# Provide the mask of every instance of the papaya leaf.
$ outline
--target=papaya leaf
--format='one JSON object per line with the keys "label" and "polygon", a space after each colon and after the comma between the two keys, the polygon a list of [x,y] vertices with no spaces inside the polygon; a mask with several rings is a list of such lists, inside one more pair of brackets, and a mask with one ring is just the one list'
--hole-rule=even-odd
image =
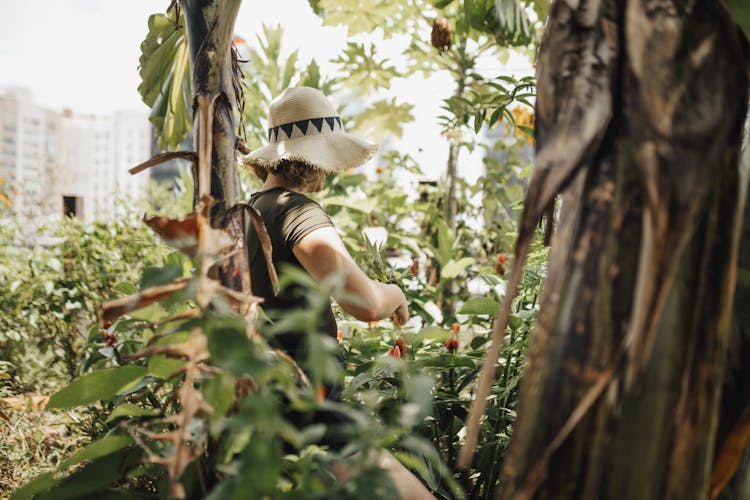
{"label": "papaya leaf", "polygon": [[361,33],[370,33],[379,28],[383,29],[384,35],[388,36],[396,30],[400,30],[405,17],[407,3],[400,0],[318,0],[313,7],[317,15],[323,16],[323,24],[329,26],[346,25],[349,37]]}
{"label": "papaya leaf", "polygon": [[111,399],[129,384],[147,374],[147,368],[139,366],[129,365],[118,367],[101,369],[84,375],[77,379],[73,380],[70,384],[51,396],[48,404],[48,408],[65,409],[90,404],[100,400]]}
{"label": "papaya leaf", "polygon": [[192,93],[191,88],[188,45],[182,16],[178,25],[168,16],[161,14],[153,14],[148,21],[149,30],[141,46],[141,55],[139,59],[141,83],[138,88],[143,101],[152,109],[149,119],[156,129],[159,147],[163,149],[174,149],[184,140],[192,125]]}
{"label": "papaya leaf", "polygon": [[412,112],[414,105],[407,103],[397,104],[395,97],[390,99],[382,99],[375,102],[362,112],[353,118],[353,122],[352,131],[367,137],[376,142],[381,142],[390,134],[400,137],[403,133],[403,125],[414,120]]}

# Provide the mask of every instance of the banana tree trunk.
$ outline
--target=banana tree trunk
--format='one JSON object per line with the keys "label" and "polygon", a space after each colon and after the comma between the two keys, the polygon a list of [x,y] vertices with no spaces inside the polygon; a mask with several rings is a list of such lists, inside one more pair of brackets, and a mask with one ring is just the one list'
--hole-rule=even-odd
{"label": "banana tree trunk", "polygon": [[240,183],[237,171],[235,121],[232,51],[232,35],[241,0],[180,0],[180,5],[184,12],[188,39],[194,96],[194,143],[197,147],[198,171],[194,173],[198,203],[204,195],[210,195],[213,205],[210,211],[210,222],[212,227],[225,229],[236,243],[234,248],[240,250],[226,256],[218,268],[220,281],[227,287],[246,292],[250,291],[247,257],[244,251],[244,228],[242,211],[229,209],[241,201]]}
{"label": "banana tree trunk", "polygon": [[[530,349],[530,358],[522,385],[516,425],[500,483],[501,499],[703,499],[707,496],[713,459],[736,273],[737,244],[743,205],[738,159],[748,93],[748,59],[738,31],[720,0],[696,2],[641,0],[560,0],[552,5],[540,53],[537,111],[538,157],[551,151],[581,159],[563,199],[563,219],[553,241],[549,272]],[[586,129],[601,122],[590,116],[611,109],[600,132]],[[560,127],[560,116],[574,117],[568,127]],[[601,138],[581,144],[579,136]]]}

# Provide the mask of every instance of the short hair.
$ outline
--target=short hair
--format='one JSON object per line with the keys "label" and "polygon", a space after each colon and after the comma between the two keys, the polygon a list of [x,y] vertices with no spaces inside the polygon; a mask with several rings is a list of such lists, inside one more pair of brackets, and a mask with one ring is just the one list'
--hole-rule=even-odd
{"label": "short hair", "polygon": [[249,165],[255,175],[263,181],[267,178],[269,170],[275,174],[283,177],[290,187],[297,188],[303,187],[312,180],[315,175],[317,175],[318,169],[303,162],[290,160],[282,160],[280,163],[273,167],[268,168],[259,166],[256,164]]}

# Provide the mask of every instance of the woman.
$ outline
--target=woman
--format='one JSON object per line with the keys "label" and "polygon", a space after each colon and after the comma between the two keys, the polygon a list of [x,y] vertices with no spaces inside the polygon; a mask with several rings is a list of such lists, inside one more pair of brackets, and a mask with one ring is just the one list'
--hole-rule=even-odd
{"label": "woman", "polygon": [[[344,311],[363,321],[374,321],[389,317],[395,312],[401,322],[407,321],[409,315],[405,296],[398,286],[369,279],[351,257],[325,211],[305,194],[322,190],[326,175],[360,166],[373,156],[377,148],[343,131],[340,119],[321,91],[306,87],[289,89],[271,103],[269,110],[269,144],[249,154],[244,161],[264,183],[260,190],[251,196],[250,204],[260,212],[271,237],[274,264],[278,272],[284,264],[303,269],[320,282],[330,282],[331,276],[340,276],[344,282],[334,297]],[[263,310],[272,318],[281,317],[283,313],[305,305],[305,298],[298,288],[288,289],[279,296],[274,296],[259,241],[251,228],[247,240],[253,292],[264,299]],[[318,330],[335,338],[337,329],[332,311],[329,307],[321,313]],[[302,358],[301,336],[291,335],[279,342],[294,359]]]}
{"label": "woman", "polygon": [[[269,144],[248,154],[243,161],[264,183],[260,190],[252,195],[250,204],[260,212],[272,242],[274,265],[278,273],[284,264],[303,269],[322,284],[339,277],[343,281],[333,297],[345,311],[361,321],[374,321],[389,317],[395,313],[401,323],[407,322],[409,316],[406,298],[398,286],[371,280],[354,262],[325,211],[305,194],[321,190],[327,175],[360,166],[373,156],[377,147],[345,132],[334,108],[320,91],[307,87],[289,88],[269,105]],[[279,296],[274,295],[260,243],[250,227],[247,242],[253,294],[264,298],[263,309],[273,319],[282,318],[287,311],[306,306],[305,292],[298,287],[287,287]],[[387,453],[372,458],[390,474],[402,498],[433,498],[417,479],[396,460]],[[304,367],[304,332],[289,332],[273,338],[274,342]],[[320,314],[316,330],[335,338],[338,329],[329,304]],[[334,388],[328,393],[328,398],[339,399],[340,393]],[[345,466],[341,465],[337,475],[346,476]]]}

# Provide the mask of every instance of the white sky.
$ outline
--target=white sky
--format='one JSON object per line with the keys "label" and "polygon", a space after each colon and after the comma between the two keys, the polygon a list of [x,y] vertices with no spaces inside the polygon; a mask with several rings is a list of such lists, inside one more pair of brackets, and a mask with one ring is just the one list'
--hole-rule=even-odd
{"label": "white sky", "polygon": [[[18,85],[30,89],[36,104],[55,110],[70,108],[78,112],[104,113],[122,109],[147,110],[137,91],[140,45],[147,31],[147,19],[150,14],[165,11],[170,0],[2,0],[3,6],[0,22],[0,85]],[[236,34],[253,44],[263,22],[274,25],[281,22],[285,29],[283,46],[290,50],[300,48],[300,62],[305,63],[313,57],[325,68],[325,62],[336,56],[346,44],[346,29],[342,27],[322,27],[321,20],[313,14],[306,0],[246,1],[241,6],[235,29]],[[448,96],[453,87],[446,76],[431,78],[428,83],[420,78],[394,80],[392,90],[399,100],[414,104],[415,122],[407,126],[398,147],[412,154],[430,177],[439,177],[444,170],[447,157],[447,143],[439,135],[440,131],[435,118],[440,112],[441,99]],[[472,166],[465,171],[470,178],[479,173],[478,158],[465,158]],[[379,47],[379,53],[397,58],[400,48],[386,45]]]}

